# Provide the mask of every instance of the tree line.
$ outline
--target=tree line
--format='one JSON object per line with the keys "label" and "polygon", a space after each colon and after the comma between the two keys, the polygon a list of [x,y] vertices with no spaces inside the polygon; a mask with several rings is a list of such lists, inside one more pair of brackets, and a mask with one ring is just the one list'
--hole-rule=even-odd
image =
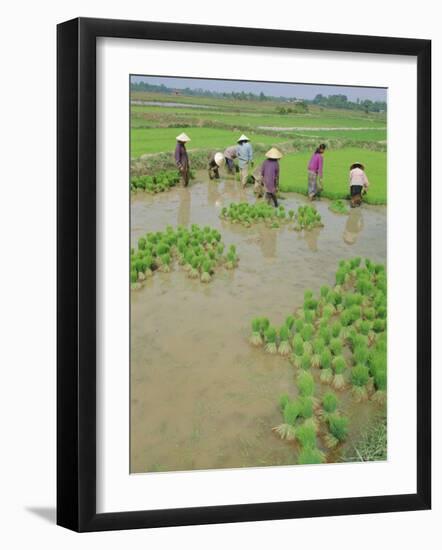
{"label": "tree line", "polygon": [[317,94],[313,100],[282,97],[266,95],[262,92],[258,95],[251,92],[219,92],[207,90],[200,88],[186,88],[177,90],[173,88],[168,87],[163,84],[158,85],[141,81],[131,83],[130,90],[136,92],[152,92],[164,94],[176,94],[176,92],[184,96],[193,96],[223,99],[231,99],[243,101],[268,101],[279,102],[292,105],[288,107],[284,105],[276,107],[276,110],[282,114],[293,112],[306,112],[308,109],[308,105],[316,105],[324,108],[358,110],[362,110],[367,113],[372,112],[387,112],[387,103],[383,101],[374,101],[367,99],[352,101],[344,94],[335,94],[326,96],[322,94]]}

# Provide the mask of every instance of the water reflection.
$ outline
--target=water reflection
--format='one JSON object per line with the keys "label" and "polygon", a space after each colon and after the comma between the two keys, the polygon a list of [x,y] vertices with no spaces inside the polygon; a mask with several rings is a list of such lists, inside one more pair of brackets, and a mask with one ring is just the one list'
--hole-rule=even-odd
{"label": "water reflection", "polygon": [[351,209],[345,226],[343,235],[343,239],[346,244],[352,245],[356,243],[359,234],[363,228],[363,218],[361,208],[354,208],[356,209]]}
{"label": "water reflection", "polygon": [[188,226],[190,221],[191,201],[191,193],[190,189],[186,188],[179,188],[178,200],[179,204],[177,212],[177,224],[183,226]]}
{"label": "water reflection", "polygon": [[318,238],[321,232],[321,228],[317,227],[310,230],[304,231],[304,237],[306,244],[307,242],[308,247],[311,251],[316,252],[318,251]]}

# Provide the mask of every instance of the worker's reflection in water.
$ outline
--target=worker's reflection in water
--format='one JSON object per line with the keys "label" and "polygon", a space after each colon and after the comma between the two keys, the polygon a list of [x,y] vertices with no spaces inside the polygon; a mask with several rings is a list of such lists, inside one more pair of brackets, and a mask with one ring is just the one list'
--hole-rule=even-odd
{"label": "worker's reflection in water", "polygon": [[264,258],[275,258],[276,256],[277,240],[278,230],[265,227],[259,227],[259,237],[258,241]]}
{"label": "worker's reflection in water", "polygon": [[320,234],[321,230],[321,228],[317,227],[310,230],[306,230],[303,232],[304,236],[304,238],[310,250],[315,252],[318,251],[318,238]]}
{"label": "worker's reflection in water", "polygon": [[344,242],[349,245],[352,245],[356,243],[358,235],[363,229],[363,221],[362,210],[359,208],[350,210],[346,224],[344,229],[343,238]]}
{"label": "worker's reflection in water", "polygon": [[177,224],[188,227],[190,219],[191,201],[191,193],[190,189],[186,188],[180,188],[179,191],[179,205],[177,215]]}

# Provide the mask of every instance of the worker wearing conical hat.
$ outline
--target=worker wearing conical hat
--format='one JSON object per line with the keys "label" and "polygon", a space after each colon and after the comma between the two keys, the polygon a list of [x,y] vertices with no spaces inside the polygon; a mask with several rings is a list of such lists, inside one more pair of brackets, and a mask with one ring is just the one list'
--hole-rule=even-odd
{"label": "worker wearing conical hat", "polygon": [[322,143],[316,149],[309,161],[308,166],[308,196],[311,201],[318,197],[323,188],[322,184],[323,172],[323,156],[326,148],[326,144]]}
{"label": "worker wearing conical hat", "polygon": [[238,154],[238,147],[235,143],[235,145],[227,147],[224,151],[224,156],[226,164],[227,172],[230,174],[234,174],[235,170],[235,166],[234,160],[237,158]]}
{"label": "worker wearing conical hat", "polygon": [[364,164],[357,162],[350,165],[349,178],[349,183],[351,199],[351,207],[360,207],[362,200],[362,195],[367,192],[369,182],[365,172]]}
{"label": "worker wearing conical hat", "polygon": [[237,154],[239,164],[241,184],[244,188],[247,183],[249,168],[249,166],[253,166],[253,149],[249,139],[246,135],[242,134],[238,139]]}
{"label": "worker wearing conical hat", "polygon": [[189,137],[184,133],[182,133],[176,137],[177,144],[175,150],[175,162],[177,167],[180,172],[181,177],[182,181],[184,187],[187,187],[189,183],[189,160],[185,145],[187,142],[191,141]]}
{"label": "worker wearing conical hat", "polygon": [[220,152],[211,152],[208,156],[208,171],[210,179],[219,179],[219,168],[225,165],[225,156]]}
{"label": "worker wearing conical hat", "polygon": [[279,160],[284,155],[277,149],[273,147],[265,154],[266,158],[261,167],[261,174],[266,192],[266,198],[268,203],[272,203],[276,207],[278,206],[277,195],[279,184],[279,175],[280,171],[279,166]]}

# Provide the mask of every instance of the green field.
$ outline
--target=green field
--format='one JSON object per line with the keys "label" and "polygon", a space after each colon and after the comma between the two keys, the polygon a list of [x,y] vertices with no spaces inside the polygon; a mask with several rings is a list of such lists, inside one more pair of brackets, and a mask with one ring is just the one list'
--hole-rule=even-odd
{"label": "green field", "polygon": [[255,165],[264,159],[263,153],[267,147],[278,146],[286,153],[281,162],[281,190],[305,193],[307,186],[306,177],[308,159],[317,144],[324,142],[329,145],[325,157],[324,196],[332,198],[345,197],[348,193],[348,170],[351,163],[357,161],[364,162],[371,185],[366,197],[367,203],[386,204],[387,155],[386,150],[387,133],[385,113],[365,113],[361,110],[325,109],[310,104],[307,112],[294,112],[279,114],[280,107],[297,109],[283,102],[221,99],[193,96],[178,96],[143,93],[133,93],[131,99],[137,101],[157,101],[157,105],[131,104],[131,157],[137,166],[137,175],[147,174],[154,169],[172,169],[176,135],[184,131],[192,138],[187,147],[194,169],[205,168],[207,152],[215,150],[223,151],[227,147],[234,144],[239,135],[244,132],[250,137],[255,148]]}
{"label": "green field", "polygon": [[[175,138],[184,129],[179,128],[133,128],[131,131],[131,156],[136,158],[144,154],[148,154],[164,152],[168,151],[173,152],[176,144]],[[234,145],[240,134],[231,130],[226,130],[215,128],[207,128],[191,127],[184,130],[192,140],[186,148],[190,151],[197,149],[218,149],[223,150],[230,145]],[[248,132],[249,136],[254,143],[262,143],[270,146],[274,144],[290,140],[290,138],[278,138],[270,135]]]}
{"label": "green field", "polygon": [[[348,148],[332,151],[327,151],[324,156],[324,174],[323,183],[325,195],[343,198],[349,194],[348,181],[349,166],[354,162],[361,162],[365,165],[366,173],[370,183],[369,191],[366,196],[367,202],[378,204],[385,204],[387,197],[386,181],[387,177],[387,171],[386,153],[355,148]],[[292,191],[306,194],[307,188],[307,166],[311,153],[293,153],[285,156],[280,162],[280,190],[286,192]]]}

